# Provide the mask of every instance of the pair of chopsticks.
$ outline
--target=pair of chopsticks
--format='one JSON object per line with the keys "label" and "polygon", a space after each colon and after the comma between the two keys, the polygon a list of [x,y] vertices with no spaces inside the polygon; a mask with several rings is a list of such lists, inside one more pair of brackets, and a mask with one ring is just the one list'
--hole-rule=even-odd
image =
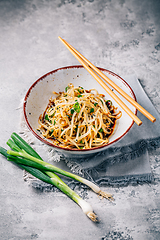
{"label": "pair of chopsticks", "polygon": [[96,67],[88,60],[73,47],[66,41],[60,37],[59,38],[62,42],[75,57],[83,66],[97,81],[106,91],[121,107],[136,123],[139,127],[142,123],[142,121],[132,112],[118,96],[110,89],[104,81],[105,81],[111,86],[127,100],[137,109],[145,116],[151,121],[154,122],[156,121],[156,118],[154,117],[146,110],[118,86],[102,72]]}

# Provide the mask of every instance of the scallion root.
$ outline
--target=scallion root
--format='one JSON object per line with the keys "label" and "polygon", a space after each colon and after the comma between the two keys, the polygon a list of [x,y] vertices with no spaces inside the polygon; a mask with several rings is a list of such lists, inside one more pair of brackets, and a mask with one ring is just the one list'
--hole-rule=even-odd
{"label": "scallion root", "polygon": [[102,197],[102,198],[106,198],[111,201],[115,200],[114,199],[112,195],[112,194],[105,192],[101,190],[98,192],[98,195]]}
{"label": "scallion root", "polygon": [[92,182],[86,179],[79,177],[78,178],[79,182],[80,181],[89,187],[96,193],[103,198],[105,198],[109,200],[114,200],[114,197],[113,199],[112,194],[108,193],[102,191],[99,186],[98,186]]}
{"label": "scallion root", "polygon": [[97,215],[93,212],[88,212],[87,216],[94,222],[99,222]]}
{"label": "scallion root", "polygon": [[90,204],[81,198],[79,198],[77,202],[78,204],[86,215],[87,216],[94,222],[98,222],[98,218],[96,214],[94,213],[92,208]]}

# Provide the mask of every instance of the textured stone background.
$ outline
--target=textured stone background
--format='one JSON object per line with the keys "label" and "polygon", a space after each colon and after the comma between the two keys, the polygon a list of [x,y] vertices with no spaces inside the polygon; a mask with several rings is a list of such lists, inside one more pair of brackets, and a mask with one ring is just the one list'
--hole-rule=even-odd
{"label": "textured stone background", "polygon": [[[73,0],[59,0],[55,1],[47,0],[8,0],[4,1],[0,0],[0,122],[1,130],[0,145],[6,147],[5,143],[13,131],[18,131],[20,114],[18,107],[28,88],[37,78],[54,69],[68,65],[78,65],[77,61],[59,41],[58,36],[63,37],[96,65],[110,70],[122,76],[135,73],[156,108],[160,113],[160,87],[159,83],[160,75],[160,2],[156,0]],[[6,161],[0,155],[0,239],[24,240],[37,239],[41,240],[56,239],[94,240],[103,239],[113,239],[156,240],[160,239],[160,150],[150,153],[151,167],[155,177],[155,183],[109,189],[114,195],[116,200],[113,204],[105,200],[100,200],[91,192],[81,190],[76,186],[76,190],[93,205],[95,212],[101,217],[101,222],[97,225],[88,220],[75,204],[61,193],[52,191],[46,192],[34,189],[22,181],[22,171]]]}

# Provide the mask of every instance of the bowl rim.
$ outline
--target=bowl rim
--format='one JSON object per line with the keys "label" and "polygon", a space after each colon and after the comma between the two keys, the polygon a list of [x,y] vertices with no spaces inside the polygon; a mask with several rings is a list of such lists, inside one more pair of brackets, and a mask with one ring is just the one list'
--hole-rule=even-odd
{"label": "bowl rim", "polygon": [[[49,142],[37,134],[33,129],[29,122],[27,117],[26,110],[27,100],[32,90],[36,85],[37,83],[41,81],[48,76],[58,71],[63,70],[75,68],[85,68],[81,65],[70,65],[72,66],[67,66],[55,69],[43,75],[34,82],[29,88],[25,96],[23,104],[23,110],[24,118],[26,122],[27,126],[34,136],[41,141],[46,144],[52,147],[57,148],[57,150],[63,150],[69,152],[80,152],[80,153],[92,151],[99,149],[101,150],[102,149],[107,147],[121,139],[121,138],[127,134],[132,127],[134,123],[134,120],[132,120],[132,122],[125,132],[120,136],[111,142],[110,142],[107,144],[97,147],[86,149],[75,149],[60,147],[50,142]],[[132,94],[134,100],[137,101],[136,98],[135,94],[131,87],[130,86],[123,78],[111,71],[100,67],[96,67],[100,70],[108,73],[120,79],[121,79],[121,81],[125,83],[130,90]],[[135,115],[137,115],[137,109],[135,109]]]}

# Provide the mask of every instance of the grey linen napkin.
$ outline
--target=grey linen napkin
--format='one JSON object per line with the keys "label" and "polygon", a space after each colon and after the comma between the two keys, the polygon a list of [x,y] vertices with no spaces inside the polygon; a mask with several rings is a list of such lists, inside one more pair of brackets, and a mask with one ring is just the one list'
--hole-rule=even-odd
{"label": "grey linen napkin", "polygon": [[[126,185],[130,183],[134,183],[150,182],[154,179],[152,174],[150,165],[149,160],[148,150],[151,149],[156,148],[160,146],[160,118],[158,113],[144,91],[140,83],[135,75],[131,75],[124,78],[133,90],[136,96],[138,103],[144,107],[148,111],[157,119],[154,124],[138,111],[138,117],[142,120],[143,124],[140,126],[134,123],[134,124],[130,131],[120,140],[112,145],[106,150],[102,152],[96,154],[90,158],[78,159],[68,159],[67,163],[71,170],[78,173],[79,170],[82,171],[87,178],[101,185],[111,185],[113,186]],[[66,158],[61,157],[61,161],[66,161]]]}

